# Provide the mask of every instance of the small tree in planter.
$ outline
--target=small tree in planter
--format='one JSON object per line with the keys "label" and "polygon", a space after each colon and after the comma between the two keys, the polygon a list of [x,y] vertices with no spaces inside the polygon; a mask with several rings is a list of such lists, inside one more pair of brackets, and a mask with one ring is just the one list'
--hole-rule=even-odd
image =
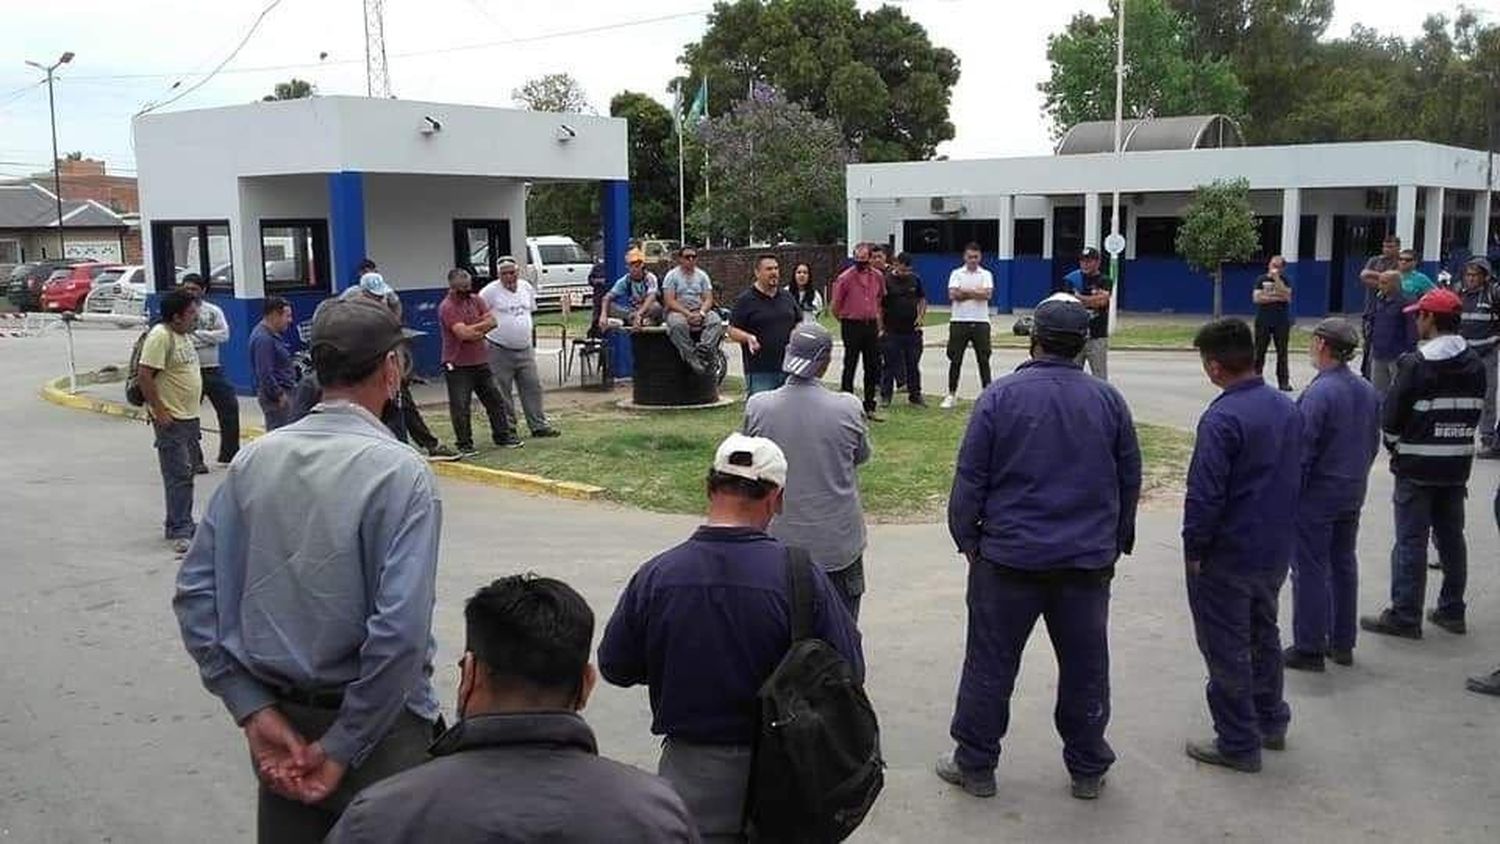
{"label": "small tree in planter", "polygon": [[1214,286],[1213,315],[1216,320],[1223,315],[1223,264],[1244,261],[1254,253],[1259,243],[1258,227],[1249,200],[1249,184],[1244,178],[1231,181],[1216,181],[1210,185],[1199,185],[1178,231],[1175,244],[1177,252],[1193,266],[1211,274]]}

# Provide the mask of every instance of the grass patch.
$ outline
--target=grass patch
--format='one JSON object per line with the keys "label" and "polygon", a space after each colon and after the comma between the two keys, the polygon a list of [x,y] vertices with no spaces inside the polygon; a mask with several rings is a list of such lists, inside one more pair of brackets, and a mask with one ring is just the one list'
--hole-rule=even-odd
{"label": "grass patch", "polygon": [[[535,314],[536,332],[539,337],[561,337],[561,326],[566,323],[568,337],[583,337],[588,330],[592,312],[586,308],[571,310],[565,320],[559,311]],[[946,325],[951,315],[946,311],[932,310],[927,314],[925,325],[930,326]],[[826,312],[819,319],[820,323],[837,337],[839,333],[839,322]]]}
{"label": "grass patch", "polygon": [[[609,499],[655,512],[700,513],[704,507],[703,483],[713,451],[724,436],[741,426],[743,402],[713,410],[643,413],[618,410],[611,401],[549,411],[549,417],[564,434],[560,439],[528,440],[524,448],[511,450],[485,447],[473,462],[488,467],[536,474],[557,480],[590,483],[606,488]],[[870,424],[874,456],[860,471],[861,497],[867,516],[881,522],[928,522],[942,520],[952,480],[954,458],[972,406],[967,401],[954,411],[913,408],[901,401],[881,413],[887,421]],[[1182,486],[1192,446],[1192,435],[1174,428],[1137,424],[1145,463],[1146,494],[1157,497],[1174,494]],[[448,414],[433,411],[427,421],[443,441],[453,442]],[[482,413],[475,413],[476,440],[487,434]]]}

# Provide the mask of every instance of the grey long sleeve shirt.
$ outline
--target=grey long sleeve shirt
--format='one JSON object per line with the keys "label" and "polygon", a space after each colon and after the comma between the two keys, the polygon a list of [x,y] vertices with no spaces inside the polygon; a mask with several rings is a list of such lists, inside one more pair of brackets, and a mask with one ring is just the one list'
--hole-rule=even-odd
{"label": "grey long sleeve shirt", "polygon": [[311,414],[244,447],[215,493],[179,573],[174,606],[185,646],[198,664],[205,687],[223,701],[237,723],[278,700],[278,691],[342,690],[343,708],[321,741],[329,757],[357,767],[405,709],[434,721],[439,707],[430,682],[435,644],[431,631],[442,506],[429,467],[413,449],[401,443],[367,410],[344,401],[318,405]]}
{"label": "grey long sleeve shirt", "polygon": [[230,339],[230,327],[223,311],[216,305],[204,298],[200,303],[200,311],[190,336],[199,356],[200,368],[220,367],[219,347]]}

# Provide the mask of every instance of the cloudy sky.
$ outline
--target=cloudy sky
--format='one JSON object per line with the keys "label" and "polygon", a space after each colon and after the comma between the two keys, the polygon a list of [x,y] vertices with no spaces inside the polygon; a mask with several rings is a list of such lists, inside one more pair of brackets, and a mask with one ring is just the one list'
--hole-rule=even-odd
{"label": "cloudy sky", "polygon": [[[51,63],[66,49],[78,55],[57,77],[59,148],[106,159],[113,171],[133,172],[129,118],[143,107],[182,93],[228,57],[270,0],[51,0],[9,4],[0,33],[0,93],[0,176],[27,174],[50,166],[46,89],[22,59]],[[393,91],[402,98],[509,106],[511,91],[530,77],[565,70],[579,78],[599,111],[622,88],[645,92],[670,105],[664,85],[680,71],[676,61],[682,46],[701,35],[712,0],[386,0],[386,41]],[[1040,3],[1023,0],[906,0],[897,4],[925,27],[934,41],[957,52],[963,67],[951,110],[958,136],[939,151],[957,159],[1047,153],[1051,147],[1036,85],[1046,76],[1045,39],[1078,11],[1105,13],[1105,0]],[[165,109],[200,108],[253,101],[293,75],[310,80],[324,94],[364,94],[363,0],[281,0],[225,69]],[[1339,0],[1331,34],[1344,35],[1355,22],[1410,37],[1430,12],[1452,13],[1457,0]],[[1500,0],[1468,0],[1468,5],[1500,20]],[[859,0],[863,9],[880,5],[877,0]]]}

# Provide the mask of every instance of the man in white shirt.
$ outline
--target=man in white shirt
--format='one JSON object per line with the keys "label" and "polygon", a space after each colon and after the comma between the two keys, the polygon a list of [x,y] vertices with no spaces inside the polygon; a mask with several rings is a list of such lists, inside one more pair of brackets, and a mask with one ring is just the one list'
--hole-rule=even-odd
{"label": "man in white shirt", "polygon": [[950,273],[948,288],[951,310],[947,354],[949,361],[948,394],[940,406],[945,409],[955,408],[957,401],[956,393],[960,379],[964,352],[971,345],[974,350],[982,388],[988,386],[991,380],[991,330],[989,302],[994,290],[993,277],[989,271],[980,266],[982,255],[980,248],[976,243],[969,243],[964,250],[964,264]]}
{"label": "man in white shirt", "polygon": [[513,258],[505,255],[497,263],[498,279],[485,286],[478,295],[495,320],[495,327],[485,335],[492,370],[506,414],[512,419],[516,419],[512,395],[513,389],[518,388],[523,411],[533,438],[559,437],[560,433],[550,425],[543,410],[542,389],[534,355],[532,314],[536,309],[536,292],[529,282],[519,277],[519,266]]}
{"label": "man in white shirt", "polygon": [[[211,403],[218,419],[219,435],[218,464],[226,467],[237,454],[240,443],[239,405],[234,388],[223,374],[218,347],[230,340],[230,327],[223,311],[206,298],[206,286],[198,273],[188,273],[181,281],[182,288],[196,298],[200,306],[197,319],[190,336],[199,358],[204,397]],[[193,469],[196,475],[209,473],[199,441],[194,440]]]}

